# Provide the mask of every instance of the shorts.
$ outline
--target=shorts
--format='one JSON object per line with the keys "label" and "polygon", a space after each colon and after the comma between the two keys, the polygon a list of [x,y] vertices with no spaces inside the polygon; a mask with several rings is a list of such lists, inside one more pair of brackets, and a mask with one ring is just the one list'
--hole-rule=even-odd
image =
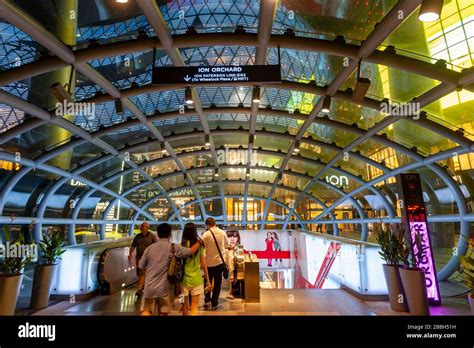
{"label": "shorts", "polygon": [[153,313],[151,314],[166,313],[170,313],[170,301],[169,296],[163,296],[165,297],[151,298],[144,298],[142,301],[141,311],[147,311]]}
{"label": "shorts", "polygon": [[185,296],[189,296],[187,295],[191,294],[191,296],[195,296],[204,294],[204,288],[203,284],[199,284],[201,285],[191,286],[182,286],[182,294]]}

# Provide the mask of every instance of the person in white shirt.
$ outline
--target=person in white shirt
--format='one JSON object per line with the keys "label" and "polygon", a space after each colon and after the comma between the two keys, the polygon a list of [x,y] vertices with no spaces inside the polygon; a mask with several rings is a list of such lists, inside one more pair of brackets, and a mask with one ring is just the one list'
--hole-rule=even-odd
{"label": "person in white shirt", "polygon": [[229,241],[225,232],[216,226],[215,220],[209,216],[205,222],[207,230],[203,235],[202,238],[205,248],[205,260],[208,270],[210,281],[213,285],[212,291],[205,294],[205,307],[211,306],[212,310],[218,310],[218,303],[222,282],[222,274],[225,268],[225,264],[224,262],[226,255],[226,249],[229,245]]}

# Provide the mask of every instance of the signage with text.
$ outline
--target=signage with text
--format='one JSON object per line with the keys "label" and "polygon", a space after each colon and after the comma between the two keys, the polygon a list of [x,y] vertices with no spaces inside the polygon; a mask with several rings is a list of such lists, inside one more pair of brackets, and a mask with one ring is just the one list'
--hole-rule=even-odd
{"label": "signage with text", "polygon": [[404,203],[402,206],[402,219],[410,234],[410,239],[413,244],[415,253],[419,252],[415,243],[415,237],[418,233],[421,239],[422,257],[416,266],[424,271],[425,275],[427,294],[430,304],[435,305],[439,305],[441,301],[435,265],[432,250],[430,237],[425,207],[422,194],[421,182],[419,174],[411,173],[407,174],[401,174],[398,176],[400,197]]}
{"label": "signage with text", "polygon": [[247,65],[243,66],[237,65],[232,65],[228,66],[207,66],[185,67],[157,67],[153,68],[152,84],[185,84],[185,85],[209,83],[246,83],[250,82],[254,83],[263,82],[281,82],[281,69],[280,65]]}

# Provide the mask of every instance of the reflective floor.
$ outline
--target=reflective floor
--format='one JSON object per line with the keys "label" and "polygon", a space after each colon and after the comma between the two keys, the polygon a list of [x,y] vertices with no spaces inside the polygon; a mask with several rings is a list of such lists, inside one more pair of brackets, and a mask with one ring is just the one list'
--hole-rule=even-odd
{"label": "reflective floor", "polygon": [[[223,287],[220,301],[221,309],[217,311],[208,311],[200,308],[199,315],[333,315],[405,315],[408,314],[392,311],[387,301],[363,301],[342,289],[261,289],[261,303],[245,303],[240,299],[231,299],[227,297],[229,290]],[[27,304],[17,310],[16,315],[139,315],[139,301],[136,301],[135,292],[137,288],[133,287],[108,296],[96,296],[90,299],[73,303],[66,301],[60,301],[52,302],[48,308],[38,311],[27,310]],[[431,315],[470,315],[470,310],[466,298],[444,298],[442,307],[431,307]],[[176,301],[175,306],[172,310],[171,315],[176,316],[181,315],[180,309],[181,305]]]}

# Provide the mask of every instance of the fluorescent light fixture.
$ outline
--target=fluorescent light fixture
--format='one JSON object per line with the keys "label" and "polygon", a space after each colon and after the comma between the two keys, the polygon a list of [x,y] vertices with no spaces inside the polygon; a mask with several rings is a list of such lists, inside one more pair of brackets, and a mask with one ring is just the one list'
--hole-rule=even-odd
{"label": "fluorescent light fixture", "polygon": [[128,0],[116,0],[117,3],[128,3]]}
{"label": "fluorescent light fixture", "polygon": [[217,177],[219,176],[219,172],[218,168],[215,168],[214,172],[214,176]]}
{"label": "fluorescent light fixture", "polygon": [[192,96],[192,91],[188,86],[185,91],[185,103],[188,105],[192,105],[194,102]]}
{"label": "fluorescent light fixture", "polygon": [[254,87],[252,93],[252,102],[255,103],[260,103],[260,87]]}
{"label": "fluorescent light fixture", "polygon": [[251,169],[247,168],[246,173],[246,177],[250,177],[250,170]]}
{"label": "fluorescent light fixture", "polygon": [[419,15],[418,19],[422,22],[433,22],[439,19],[440,17],[443,5],[443,0],[423,0],[420,8]]}
{"label": "fluorescent light fixture", "polygon": [[351,97],[352,101],[358,102],[362,102],[367,92],[370,87],[371,82],[368,78],[360,77],[357,80],[356,86]]}
{"label": "fluorescent light fixture", "polygon": [[205,146],[210,146],[211,144],[210,140],[210,136],[209,135],[205,135]]}
{"label": "fluorescent light fixture", "polygon": [[164,155],[167,151],[166,148],[164,143],[163,142],[160,146],[161,147],[161,151]]}
{"label": "fluorescent light fixture", "polygon": [[331,98],[326,96],[327,97],[324,97],[322,109],[323,112],[328,113],[330,111],[331,103]]}

